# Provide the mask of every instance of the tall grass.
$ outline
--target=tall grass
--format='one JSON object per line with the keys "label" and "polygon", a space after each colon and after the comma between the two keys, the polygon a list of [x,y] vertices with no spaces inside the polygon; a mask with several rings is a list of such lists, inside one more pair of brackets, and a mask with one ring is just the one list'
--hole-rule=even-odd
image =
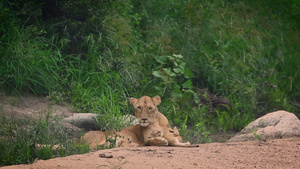
{"label": "tall grass", "polygon": [[[282,109],[298,113],[297,109],[292,104],[299,96],[299,89],[293,85],[295,81],[299,81],[299,66],[299,62],[296,45],[300,38],[294,38],[295,45],[290,43],[290,31],[295,32],[300,31],[296,28],[297,20],[288,20],[289,23],[285,24],[287,18],[279,16],[279,10],[284,8],[278,4],[272,4],[267,2],[269,8],[275,11],[268,11],[262,4],[257,11],[255,6],[261,4],[258,2],[249,3],[241,1],[237,2],[225,1],[210,2],[208,1],[191,1],[187,2],[175,1],[168,3],[153,1],[149,2],[140,2],[147,14],[145,20],[150,21],[145,25],[146,32],[149,31],[146,35],[146,44],[151,44],[150,52],[154,55],[168,55],[171,53],[179,53],[184,56],[185,61],[194,74],[193,85],[200,88],[207,88],[211,91],[230,100],[234,108],[223,112],[217,109],[204,118],[198,121],[207,121],[206,125],[211,125],[224,130],[231,129],[235,129],[239,130],[256,117],[271,111]],[[299,14],[299,6],[291,0],[287,6],[294,8],[293,11]],[[171,119],[183,121],[185,116],[174,115]],[[294,65],[289,68],[283,69],[287,64]],[[191,115],[189,121],[193,124]],[[291,90],[295,94],[288,94]],[[270,15],[262,15],[267,12]],[[284,13],[285,17],[290,14]],[[158,10],[163,7],[165,10]],[[186,110],[193,112],[189,108]],[[293,60],[294,64],[289,62]],[[160,7],[156,8],[160,3]]]}
{"label": "tall grass", "polygon": [[82,145],[78,144],[73,140],[69,138],[66,130],[61,123],[61,120],[56,117],[52,117],[51,113],[41,114],[40,118],[36,121],[33,121],[33,119],[27,118],[20,119],[20,118],[12,116],[8,117],[4,116],[1,111],[0,120],[0,132],[1,136],[0,143],[0,166],[5,165],[11,165],[27,163],[32,163],[36,158],[41,159],[48,159],[56,157],[60,157],[75,154],[85,153],[89,151],[88,145]]}
{"label": "tall grass", "polygon": [[58,63],[62,61],[61,58],[56,57],[47,43],[46,39],[42,37],[35,37],[39,34],[34,31],[34,27],[25,28],[24,26],[18,26],[19,23],[11,22],[7,21],[1,28],[0,33],[6,35],[2,37],[1,42],[2,49],[1,54],[1,65],[0,71],[2,75],[1,80],[5,87],[7,92],[11,92],[14,90],[31,92],[37,94],[45,94],[54,88],[57,82],[56,80],[58,69]]}

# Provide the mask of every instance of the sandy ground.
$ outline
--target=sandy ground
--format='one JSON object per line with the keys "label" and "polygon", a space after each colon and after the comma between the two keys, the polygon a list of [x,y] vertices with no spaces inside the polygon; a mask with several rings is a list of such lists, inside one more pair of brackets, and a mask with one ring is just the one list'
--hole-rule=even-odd
{"label": "sandy ground", "polygon": [[81,155],[75,155],[66,157],[47,160],[37,160],[34,164],[3,167],[3,169],[10,169],[14,168],[31,169],[69,168],[75,169],[102,168],[143,169],[169,169],[213,168],[273,168],[271,169],[278,168],[300,168],[300,138],[292,138],[288,139],[281,139],[266,141],[257,141],[228,143],[218,143],[200,144],[199,147],[188,148],[176,147],[150,147],[128,148],[118,148],[102,150]]}
{"label": "sandy ground", "polygon": [[[25,165],[20,165],[1,167],[1,169],[11,168],[37,169],[60,168],[77,169],[108,168],[137,169],[166,169],[170,168],[175,169],[206,168],[204,169],[213,168],[265,168],[300,168],[300,138],[291,138],[289,139],[281,139],[265,141],[259,140],[246,142],[224,143],[216,143],[200,144],[199,147],[188,148],[176,147],[158,147],[118,148],[102,150],[80,155],[74,155],[66,157],[47,160],[36,160],[33,164]],[[19,116],[29,115],[38,118],[39,112],[50,109],[55,115],[59,115],[65,117],[72,115],[71,109],[64,106],[50,106],[46,99],[33,96],[28,96],[20,98],[12,97],[4,97],[2,96],[0,100],[4,114],[9,115],[15,113]]]}

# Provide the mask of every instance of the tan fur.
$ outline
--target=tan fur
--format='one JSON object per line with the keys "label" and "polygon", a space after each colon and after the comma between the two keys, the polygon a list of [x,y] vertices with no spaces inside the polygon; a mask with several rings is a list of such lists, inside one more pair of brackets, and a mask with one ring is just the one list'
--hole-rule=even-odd
{"label": "tan fur", "polygon": [[85,134],[85,135],[81,137],[80,142],[82,143],[86,143],[90,145],[88,146],[92,149],[96,150],[97,148],[97,146],[104,145],[106,142],[106,134],[105,136],[104,132],[98,131],[90,131],[86,133]]}
{"label": "tan fur", "polygon": [[91,149],[95,150],[100,146],[109,146],[110,144],[106,139],[107,137],[115,139],[115,135],[116,137],[116,146],[119,147],[133,147],[144,146],[143,137],[141,133],[140,126],[139,124],[136,125],[127,127],[118,132],[114,131],[108,131],[104,132],[100,131],[90,131],[86,133],[85,134],[85,135],[81,137],[81,143],[87,143]]}
{"label": "tan fur", "polygon": [[84,140],[89,144],[91,148],[95,149],[95,145],[103,145],[106,141],[106,137],[111,137],[117,134],[122,137],[118,137],[116,144],[118,146],[142,146],[146,145],[155,146],[165,146],[169,145],[174,146],[190,146],[190,142],[182,143],[182,138],[179,133],[175,126],[172,130],[167,118],[163,114],[159,112],[157,107],[161,102],[160,96],[156,96],[152,98],[147,96],[144,96],[138,99],[134,98],[130,98],[130,102],[133,106],[135,110],[135,115],[139,121],[138,125],[127,127],[118,132],[113,131],[112,133],[106,132],[95,131],[91,131],[85,134],[82,138]]}
{"label": "tan fur", "polygon": [[[141,129],[144,137],[144,141],[145,145],[158,146],[163,146],[167,145],[176,146],[189,146],[190,144],[189,142],[185,143],[182,143],[182,137],[180,136],[178,131],[176,127],[172,129],[169,123],[167,118],[161,113],[158,111],[157,106],[161,103],[161,99],[160,96],[156,96],[152,98],[147,96],[144,96],[138,99],[134,98],[130,98],[130,103],[134,106],[135,110],[135,114],[141,126]],[[153,137],[153,133],[160,133],[159,136]]]}

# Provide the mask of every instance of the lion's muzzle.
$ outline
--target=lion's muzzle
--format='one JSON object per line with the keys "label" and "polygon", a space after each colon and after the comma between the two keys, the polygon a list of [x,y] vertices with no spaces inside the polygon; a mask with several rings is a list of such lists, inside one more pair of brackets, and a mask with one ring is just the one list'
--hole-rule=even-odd
{"label": "lion's muzzle", "polygon": [[147,127],[149,125],[148,118],[141,118],[139,121],[140,126],[143,127]]}

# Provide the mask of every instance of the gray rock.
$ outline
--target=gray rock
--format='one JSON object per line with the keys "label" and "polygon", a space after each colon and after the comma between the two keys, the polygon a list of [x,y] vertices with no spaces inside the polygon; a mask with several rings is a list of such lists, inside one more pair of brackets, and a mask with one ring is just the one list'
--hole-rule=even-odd
{"label": "gray rock", "polygon": [[294,137],[300,137],[300,120],[292,113],[280,110],[275,112],[269,113],[264,116],[259,118],[256,120],[252,122],[236,135],[227,141],[230,142],[249,141],[258,139],[265,140]]}
{"label": "gray rock", "polygon": [[98,114],[90,113],[76,113],[64,119],[64,121],[70,123],[75,126],[81,128],[83,128],[89,130],[94,130],[98,127],[97,126],[95,118],[97,115]]}
{"label": "gray rock", "polygon": [[[97,123],[95,119],[97,116],[97,114],[91,113],[76,113],[64,119],[64,121],[69,123],[77,127],[82,128],[88,130],[97,130],[98,128]],[[123,125],[127,124],[130,125],[134,125],[139,123],[136,117],[131,115],[124,115],[120,117],[119,116],[120,123]]]}

